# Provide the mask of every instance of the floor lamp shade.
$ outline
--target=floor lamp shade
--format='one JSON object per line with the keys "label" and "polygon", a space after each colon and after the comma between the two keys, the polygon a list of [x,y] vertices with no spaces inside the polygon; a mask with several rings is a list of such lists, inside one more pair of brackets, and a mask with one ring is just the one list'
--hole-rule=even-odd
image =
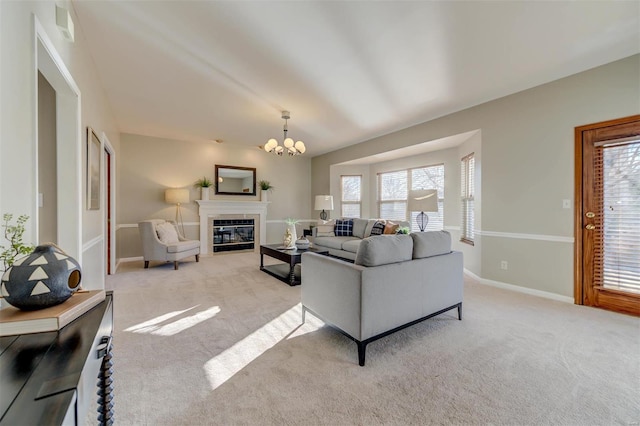
{"label": "floor lamp shade", "polygon": [[171,188],[165,190],[165,202],[172,204],[180,204],[189,202],[189,189]]}
{"label": "floor lamp shade", "polygon": [[333,210],[333,197],[330,195],[315,195],[315,201],[314,210],[322,210],[320,217],[323,221],[327,219],[327,215],[326,210]]}
{"label": "floor lamp shade", "polygon": [[410,191],[408,202],[408,211],[417,211],[421,212],[416,216],[416,221],[420,231],[425,231],[429,218],[425,212],[438,212],[438,203],[437,190],[433,189],[425,189],[423,190],[414,190]]}

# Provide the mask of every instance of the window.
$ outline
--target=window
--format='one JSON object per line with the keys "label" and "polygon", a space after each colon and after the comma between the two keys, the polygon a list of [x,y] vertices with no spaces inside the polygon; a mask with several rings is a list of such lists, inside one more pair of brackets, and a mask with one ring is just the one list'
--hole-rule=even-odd
{"label": "window", "polygon": [[378,187],[379,217],[386,219],[405,220],[410,221],[411,232],[418,232],[419,229],[415,219],[419,212],[407,212],[407,203],[409,188],[413,190],[420,189],[438,189],[438,212],[428,212],[429,221],[426,230],[443,230],[444,174],[444,164],[435,165],[378,174]]}
{"label": "window", "polygon": [[474,202],[475,182],[474,184],[475,167],[474,152],[461,159],[461,200],[462,204],[461,235],[461,241],[473,245],[474,243]]}
{"label": "window", "polygon": [[362,176],[358,175],[345,175],[341,177],[341,217],[361,218],[361,205],[362,183]]}

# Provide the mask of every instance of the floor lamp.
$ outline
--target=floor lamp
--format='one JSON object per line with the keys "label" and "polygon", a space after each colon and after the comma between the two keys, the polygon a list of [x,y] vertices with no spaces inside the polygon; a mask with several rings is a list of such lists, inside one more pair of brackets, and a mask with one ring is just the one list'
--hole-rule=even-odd
{"label": "floor lamp", "polygon": [[411,190],[408,201],[408,208],[410,212],[419,211],[419,213],[416,218],[416,222],[421,232],[425,230],[429,220],[428,215],[424,212],[438,212],[437,194],[437,190],[433,189],[424,189],[420,190]]}
{"label": "floor lamp", "polygon": [[333,210],[333,197],[330,195],[315,195],[315,203],[314,210],[323,210],[320,214],[320,220],[326,221],[328,216],[326,211],[329,210],[329,211]]}
{"label": "floor lamp", "polygon": [[189,189],[171,188],[165,190],[165,202],[176,205],[176,213],[175,218],[176,224],[180,225],[182,230],[182,234],[184,237],[184,226],[181,211],[181,204],[189,202]]}

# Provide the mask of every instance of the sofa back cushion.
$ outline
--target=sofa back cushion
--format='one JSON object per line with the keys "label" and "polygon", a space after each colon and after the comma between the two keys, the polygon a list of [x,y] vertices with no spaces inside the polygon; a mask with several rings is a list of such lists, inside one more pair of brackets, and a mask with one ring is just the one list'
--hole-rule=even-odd
{"label": "sofa back cushion", "polygon": [[353,236],[353,219],[337,219],[335,223],[335,236]]}
{"label": "sofa back cushion", "polygon": [[368,223],[367,219],[354,218],[353,221],[353,236],[356,237],[361,238],[365,238],[365,231]]}
{"label": "sofa back cushion", "polygon": [[416,259],[429,257],[443,254],[447,254],[451,252],[451,236],[449,232],[445,231],[428,231],[422,232],[411,233],[410,235],[413,240],[413,258]]}
{"label": "sofa back cushion", "polygon": [[321,237],[326,237],[335,236],[334,230],[335,226],[335,222],[334,220],[330,220],[330,221],[323,222],[322,224],[317,225],[316,230],[316,236]]}
{"label": "sofa back cushion", "polygon": [[397,234],[399,235],[383,235],[373,236],[363,239],[358,248],[354,264],[369,267],[377,266],[411,260],[413,251],[413,241],[410,235]]}

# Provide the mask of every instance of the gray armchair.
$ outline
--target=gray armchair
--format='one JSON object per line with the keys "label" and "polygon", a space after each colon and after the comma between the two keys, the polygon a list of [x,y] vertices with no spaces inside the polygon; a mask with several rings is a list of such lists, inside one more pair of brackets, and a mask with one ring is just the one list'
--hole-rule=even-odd
{"label": "gray armchair", "polygon": [[[144,269],[148,268],[150,261],[174,261],[174,270],[178,270],[178,261],[187,257],[195,255],[196,262],[199,262],[200,246],[200,242],[196,240],[188,240],[182,236],[173,222],[169,222],[161,219],[152,219],[142,221],[138,223],[139,231],[142,243],[144,262]],[[177,234],[178,240],[166,243],[161,241],[156,230],[157,226],[166,223],[171,223]]]}

